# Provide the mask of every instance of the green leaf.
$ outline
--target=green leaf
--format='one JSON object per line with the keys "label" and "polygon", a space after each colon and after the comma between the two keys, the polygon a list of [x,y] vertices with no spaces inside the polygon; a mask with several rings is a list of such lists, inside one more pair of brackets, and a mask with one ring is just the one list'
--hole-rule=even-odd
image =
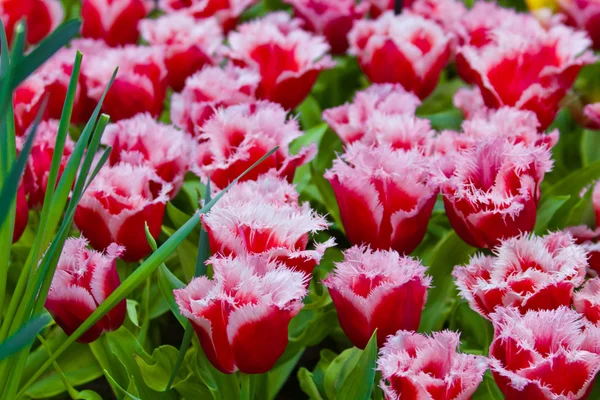
{"label": "green leaf", "polygon": [[267,379],[267,399],[275,399],[277,395],[295,368],[301,357],[305,353],[303,348],[286,362],[276,366],[268,372]]}
{"label": "green leaf", "polygon": [[[199,240],[194,277],[205,276],[207,272],[207,268],[206,263],[210,256],[210,252],[209,239],[207,231],[201,226],[201,230]],[[211,187],[210,180],[208,180],[205,190],[204,200],[207,202],[211,202]]]}
{"label": "green leaf", "polygon": [[349,372],[353,370],[354,367],[357,363],[362,353],[358,348],[353,347],[344,351],[333,360],[325,372],[324,383],[324,388],[327,399],[334,400],[338,391]]}
{"label": "green leaf", "polygon": [[359,358],[357,363],[344,380],[340,388],[337,393],[336,399],[344,399],[369,400],[372,392],[376,370],[377,350],[377,339],[375,331]]}
{"label": "green leaf", "polygon": [[141,400],[141,399],[128,392],[129,391],[125,389],[121,386],[119,384],[105,369],[105,375],[108,381],[122,392],[128,398],[134,400]]}
{"label": "green leaf", "polygon": [[600,161],[596,161],[584,167],[572,172],[543,192],[543,195],[547,196],[566,195],[568,194],[573,195],[578,195],[582,189],[600,178]]}
{"label": "green leaf", "polygon": [[132,323],[137,327],[140,327],[138,319],[137,307],[140,306],[138,302],[132,299],[127,299],[126,302],[127,314]]}
{"label": "green leaf", "polygon": [[[169,382],[169,377],[173,371],[177,361],[179,350],[172,346],[165,345],[155,348],[149,361],[147,361],[140,357],[136,357],[135,360],[139,367],[144,381],[148,387],[158,392],[162,392],[166,390]],[[175,385],[181,380],[186,379],[193,371],[182,369],[177,375],[173,383]]]}
{"label": "green leaf", "polygon": [[303,367],[298,370],[298,378],[300,387],[304,393],[308,396],[310,400],[323,400],[315,383],[313,379],[313,374],[305,368]]}
{"label": "green leaf", "polygon": [[181,281],[163,264],[160,265],[158,275],[158,284],[162,295],[167,302],[171,311],[177,318],[184,328],[188,320],[179,313],[179,308],[174,299],[173,290],[181,288],[186,285]]}
{"label": "green leaf", "polygon": [[583,165],[588,165],[600,160],[600,132],[596,131],[588,130],[584,130],[581,142],[581,153]]}
{"label": "green leaf", "polygon": [[27,345],[31,344],[38,333],[52,320],[50,316],[46,311],[44,313],[32,319],[14,334],[1,343],[0,344],[0,360],[1,360],[17,352]]}
{"label": "green leaf", "polygon": [[548,196],[544,197],[537,211],[536,221],[534,231],[536,234],[540,235],[544,234],[547,230],[549,224],[552,219],[556,213],[571,197],[571,195],[557,195],[555,196]]}
{"label": "green leaf", "polygon": [[433,128],[439,131],[446,130],[451,130],[460,131],[463,118],[462,111],[454,109],[455,110],[450,110],[428,115],[423,115],[422,117],[427,119],[430,121],[432,128]]}
{"label": "green leaf", "polygon": [[[307,135],[311,128],[319,126],[322,122],[321,116],[322,112],[321,107],[318,102],[313,96],[309,95],[297,108],[296,110],[301,126],[305,130]],[[297,152],[298,148],[294,149],[294,143],[293,141],[290,149],[293,153]]]}
{"label": "green leaf", "polygon": [[493,378],[491,373],[489,371],[484,374],[483,380],[477,390],[472,397],[472,400],[503,400],[504,396],[496,384]]}

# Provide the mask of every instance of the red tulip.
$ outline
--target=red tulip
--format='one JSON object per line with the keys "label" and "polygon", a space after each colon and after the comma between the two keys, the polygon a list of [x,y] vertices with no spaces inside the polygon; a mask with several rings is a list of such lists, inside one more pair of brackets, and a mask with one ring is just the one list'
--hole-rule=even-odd
{"label": "red tulip", "polygon": [[[31,208],[42,207],[46,191],[53,156],[54,152],[59,122],[55,120],[42,121],[38,127],[29,158],[23,176],[23,185],[28,198],[28,203]],[[63,171],[74,148],[74,143],[71,138],[67,135],[65,141],[64,149],[58,171],[57,182],[60,178]],[[17,148],[20,152],[23,142],[23,140],[17,140]]]}
{"label": "red tulip", "polygon": [[585,250],[576,244],[569,234],[558,232],[542,237],[531,237],[523,236],[506,240],[495,249],[495,256],[478,255],[472,258],[468,265],[455,268],[453,274],[462,297],[468,301],[472,309],[487,318],[498,307],[514,307],[524,313],[529,310],[555,309],[564,306],[570,306],[574,289],[580,286],[585,278],[587,259]]}
{"label": "red tulip", "polygon": [[434,332],[431,336],[424,335],[406,331],[399,331],[394,335],[389,337],[380,352],[378,363],[378,369],[382,374],[381,387],[387,400],[401,399],[406,400],[463,400],[470,399],[482,381],[484,373],[489,365],[485,357],[458,353],[459,334],[451,331]]}
{"label": "red tulip", "polygon": [[594,0],[559,0],[558,3],[560,9],[567,17],[567,23],[573,26],[581,29],[587,31],[588,36],[592,39],[594,48],[596,49],[600,49],[600,4]]}
{"label": "red tulip", "polygon": [[27,227],[28,219],[29,208],[27,202],[24,186],[21,184],[18,188],[16,196],[16,208],[15,219],[12,242],[14,243],[18,241]]}
{"label": "red tulip", "polygon": [[415,331],[419,325],[422,311],[427,300],[427,290],[430,286],[431,278],[425,276],[425,269],[417,259],[399,255],[396,251],[373,251],[369,248],[354,246],[344,252],[344,261],[335,264],[335,270],[322,282],[328,289],[337,311],[340,324],[344,332],[356,347],[364,349],[376,328],[378,346],[382,346],[388,336],[401,329]]}
{"label": "red tulip", "polygon": [[247,181],[235,185],[210,212],[201,216],[203,225],[208,234],[212,252],[227,255],[263,254],[295,270],[300,271],[310,276],[314,268],[320,261],[326,249],[334,244],[333,240],[321,244],[317,244],[315,250],[307,250],[309,235],[326,229],[329,225],[325,219],[314,212],[307,203],[300,205],[294,187],[286,181],[272,173],[260,177],[255,181]]}
{"label": "red tulip", "polygon": [[587,399],[593,381],[600,368],[600,356],[592,348],[592,342],[597,344],[599,337],[596,329],[584,328],[584,324],[576,311],[564,307],[555,310],[539,311],[530,311],[523,315],[517,310],[501,308],[491,315],[495,333],[490,349],[491,367],[496,383],[507,399],[543,400],[548,399]]}
{"label": "red tulip", "polygon": [[285,110],[277,104],[263,101],[257,103],[232,106],[218,110],[203,126],[197,151],[196,173],[204,179],[209,178],[217,188],[223,188],[268,152],[276,146],[280,146],[278,150],[242,178],[242,180],[254,180],[271,170],[275,170],[277,175],[291,182],[297,167],[311,160],[316,153],[316,146],[305,147],[294,155],[290,154],[288,148],[291,142],[302,135],[296,120],[287,118]]}
{"label": "red tulip", "polygon": [[304,21],[304,28],[315,33],[325,36],[332,49],[332,53],[341,54],[347,50],[348,46],[347,35],[351,29],[354,21],[364,18],[369,7],[369,5],[365,2],[357,4],[354,0],[285,0],[285,2],[293,6],[295,15]]}
{"label": "red tulip", "polygon": [[257,0],[159,0],[159,7],[167,13],[172,13],[179,10],[192,16],[197,19],[202,19],[211,17],[215,17],[225,32],[229,31],[235,27],[239,18],[246,9],[257,2]]}
{"label": "red tulip", "polygon": [[515,236],[522,232],[529,232],[534,229],[537,207],[540,196],[540,185],[546,172],[551,171],[552,164],[550,152],[547,146],[526,145],[525,143],[514,143],[502,137],[487,137],[479,140],[475,145],[461,152],[453,152],[446,161],[452,168],[442,168],[445,175],[441,180],[441,186],[446,212],[451,224],[459,236],[466,242],[475,247],[484,248],[493,248],[503,239]]}
{"label": "red tulip", "polygon": [[120,46],[130,44],[136,44],[139,37],[138,24],[153,8],[153,0],[83,0],[81,7],[81,14],[83,21],[81,33],[84,38],[99,39],[103,41],[110,46]]}
{"label": "red tulip", "polygon": [[252,67],[260,71],[261,81],[257,91],[257,97],[281,104],[286,109],[292,109],[299,105],[309,93],[321,71],[333,67],[335,64],[327,53],[329,46],[323,37],[313,35],[299,28],[300,20],[291,20],[288,14],[281,12],[269,14],[261,19],[252,21],[239,26],[236,32],[230,32],[228,40],[230,48],[228,55],[236,65]]}
{"label": "red tulip", "polygon": [[[61,253],[46,301],[45,306],[59,326],[64,330],[67,335],[71,335],[106,299],[121,284],[116,267],[116,259],[123,252],[123,248],[113,243],[107,249],[106,254],[87,249],[88,241],[84,238],[68,238]],[[116,330],[123,324],[126,314],[126,300],[123,299],[80,337],[77,341],[81,343],[89,343],[98,339],[103,332]]]}
{"label": "red tulip", "polygon": [[427,230],[427,225],[437,197],[438,187],[433,181],[430,171],[431,159],[416,150],[406,152],[401,150],[392,149],[390,145],[370,146],[360,143],[355,143],[348,146],[345,155],[334,161],[332,169],[326,172],[325,177],[331,183],[339,205],[342,221],[349,241],[354,245],[367,244],[373,248],[383,250],[392,249],[405,254],[412,252],[422,240]]}
{"label": "red tulip", "polygon": [[370,80],[375,83],[400,83],[405,89],[414,93],[422,99],[428,96],[436,86],[441,72],[450,58],[450,37],[435,23],[413,14],[395,15],[391,12],[387,12],[376,20],[366,21],[357,21],[349,35],[350,47],[350,53],[357,56],[362,69]]}
{"label": "red tulip", "polygon": [[162,112],[166,91],[166,71],[162,49],[153,47],[129,46],[118,48],[103,47],[101,43],[85,42],[79,41],[76,46],[82,51],[85,59],[87,55],[87,62],[83,64],[82,71],[87,89],[88,96],[95,101],[99,100],[117,65],[119,69],[115,80],[108,92],[103,103],[102,110],[110,116],[113,121],[129,118],[139,113],[148,112],[156,117]]}
{"label": "red tulip", "polygon": [[137,261],[146,256],[151,250],[146,238],[145,224],[147,224],[151,235],[157,240],[160,233],[165,205],[169,198],[168,194],[172,189],[170,184],[164,184],[158,196],[154,197],[151,189],[162,181],[153,170],[146,166],[133,166],[129,164],[121,163],[111,167],[103,167],[84,194],[75,212],[74,222],[84,236],[88,238],[92,247],[98,250],[103,250],[114,242],[126,248],[121,258],[130,262]]}
{"label": "red tulip", "polygon": [[[373,18],[378,18],[380,15],[389,10],[394,10],[395,0],[366,0],[369,5],[370,3],[370,16]],[[403,7],[409,7],[415,0],[409,0],[407,1],[403,1]]]}
{"label": "red tulip", "polygon": [[500,26],[488,35],[494,38],[494,42],[481,47],[466,45],[459,47],[457,55],[457,66],[462,76],[476,83],[481,91],[486,106],[492,108],[510,106],[535,112],[540,123],[540,130],[544,130],[554,119],[559,107],[559,103],[573,83],[580,69],[585,65],[595,62],[596,59],[588,49],[591,43],[584,33],[575,31],[561,25],[554,26],[546,30],[541,25],[532,23],[518,25],[506,29]]}
{"label": "red tulip", "polygon": [[234,258],[211,258],[214,273],[212,281],[205,277],[194,278],[186,288],[174,290],[174,295],[182,315],[190,320],[198,336],[201,345],[211,364],[221,372],[230,374],[238,370],[244,373],[255,374],[268,372],[283,353],[288,343],[288,323],[302,309],[302,299],[306,294],[305,282],[306,278],[304,274],[281,267],[277,264],[260,257],[239,256]]}
{"label": "red tulip", "polygon": [[596,103],[592,103],[585,106],[583,111],[584,115],[587,119],[586,127],[589,129],[600,130],[600,102]]}
{"label": "red tulip", "polygon": [[585,316],[590,321],[596,325],[600,320],[600,278],[595,278],[587,281],[583,287],[583,289],[575,293],[573,300],[574,306],[577,311]]}
{"label": "red tulip", "polygon": [[405,115],[414,115],[417,108],[422,102],[413,94],[404,90],[400,84],[375,84],[362,91],[357,92],[352,102],[334,108],[326,109],[323,113],[323,118],[339,136],[346,145],[366,138],[368,142],[373,142],[367,134],[369,124],[375,113],[382,116],[380,120],[384,120],[386,116]]}
{"label": "red tulip", "polygon": [[[135,165],[146,165],[153,169],[161,180],[172,185],[172,190],[169,194],[171,198],[175,197],[183,183],[185,175],[191,166],[193,149],[193,142],[186,134],[171,126],[157,122],[148,114],[138,114],[133,117],[107,126],[102,138],[102,143],[113,147],[109,159],[111,165],[123,162]],[[162,185],[150,188],[155,195],[160,189]]]}
{"label": "red tulip", "polygon": [[62,6],[61,1],[57,0],[3,0],[0,4],[0,17],[5,28],[8,43],[11,44],[13,40],[14,30],[18,22],[22,19],[26,19],[27,27],[27,43],[34,45],[38,43],[55,29],[63,21],[64,13]]}
{"label": "red tulip", "polygon": [[577,243],[587,252],[588,258],[588,272],[590,275],[597,276],[600,272],[600,243],[597,242],[600,238],[600,229],[598,228],[594,230],[585,225],[579,225],[565,228],[564,231],[572,235]]}
{"label": "red tulip", "polygon": [[174,93],[171,98],[171,110],[170,115],[174,124],[194,136],[199,134],[205,121],[213,115],[215,110],[223,106],[227,106],[253,102],[256,100],[255,92],[260,80],[260,76],[257,71],[249,68],[240,68],[229,65],[225,68],[215,67],[206,67],[188,78],[181,93]]}
{"label": "red tulip", "polygon": [[[460,22],[467,12],[467,9],[462,1],[454,0],[414,0],[407,10],[412,14],[418,15],[424,18],[437,23],[445,30],[448,35],[455,35],[456,25],[461,23]],[[456,44],[456,41],[454,37],[452,38],[453,46],[454,48]]]}
{"label": "red tulip", "polygon": [[183,89],[187,78],[207,65],[218,64],[217,53],[221,46],[223,39],[222,30],[215,19],[208,19],[196,21],[193,17],[180,13],[162,16],[156,19],[147,19],[140,22],[141,35],[150,45],[163,47],[165,56],[165,65],[168,72],[168,83],[177,93]]}

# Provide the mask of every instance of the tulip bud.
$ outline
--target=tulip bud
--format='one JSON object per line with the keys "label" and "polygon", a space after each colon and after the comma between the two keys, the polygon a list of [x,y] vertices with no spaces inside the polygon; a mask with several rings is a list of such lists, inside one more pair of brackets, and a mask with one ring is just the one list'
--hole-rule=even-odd
{"label": "tulip bud", "polygon": [[158,46],[163,48],[165,57],[165,65],[168,72],[168,81],[171,88],[178,93],[183,89],[187,77],[202,69],[206,65],[213,65],[218,63],[217,52],[220,48],[223,40],[222,30],[215,19],[196,20],[187,14],[178,13],[163,16],[156,19],[146,19],[140,22],[140,29],[142,37],[152,46]]}
{"label": "tulip bud", "polygon": [[409,115],[414,114],[421,101],[413,94],[404,90],[400,84],[374,84],[363,90],[356,93],[352,102],[334,108],[326,109],[323,113],[323,118],[339,136],[346,145],[365,139],[366,143],[374,142],[367,133],[370,121],[376,112],[382,118],[398,115]]}
{"label": "tulip bud", "polygon": [[174,124],[194,136],[199,135],[205,121],[212,116],[219,107],[248,103],[256,101],[255,92],[260,80],[259,72],[249,68],[238,68],[229,64],[225,67],[206,67],[188,78],[181,93],[174,93],[171,98],[171,118]]}
{"label": "tulip bud", "polygon": [[135,166],[129,164],[121,163],[111,167],[103,167],[85,192],[77,207],[74,218],[74,222],[84,236],[88,238],[92,247],[98,250],[106,249],[111,243],[115,242],[125,248],[122,259],[130,262],[137,261],[146,256],[151,250],[146,238],[145,225],[146,223],[152,236],[157,240],[160,233],[165,205],[169,198],[168,194],[172,189],[170,184],[164,184],[156,197],[152,194],[152,187],[162,182],[156,174],[150,167],[141,165]]}
{"label": "tulip bud", "polygon": [[202,127],[196,154],[196,173],[204,179],[210,178],[211,182],[218,188],[223,188],[275,147],[280,146],[277,151],[242,177],[242,181],[255,179],[271,170],[275,170],[277,175],[291,182],[297,167],[311,160],[316,155],[316,144],[303,148],[295,155],[290,154],[288,148],[291,142],[302,135],[296,119],[287,119],[287,114],[283,108],[277,104],[263,101],[252,104],[245,104],[219,109]]}
{"label": "tulip bud", "polygon": [[348,46],[347,35],[351,29],[354,21],[364,18],[369,7],[369,5],[365,2],[357,4],[354,0],[339,0],[335,1],[323,0],[285,0],[285,2],[293,6],[295,16],[304,21],[304,28],[312,32],[325,36],[332,49],[332,53],[338,54],[342,54],[347,50]]}
{"label": "tulip bud", "polygon": [[373,83],[399,83],[408,91],[412,92],[422,99],[426,98],[436,87],[440,74],[450,58],[450,37],[435,23],[413,14],[395,15],[391,12],[387,12],[376,20],[365,20],[357,21],[349,34],[350,54],[356,55],[363,71]]}
{"label": "tulip bud", "polygon": [[336,243],[331,238],[327,243],[317,244],[315,250],[306,250],[310,234],[326,229],[329,225],[325,219],[314,212],[307,203],[300,205],[293,185],[271,173],[261,176],[255,181],[248,181],[236,184],[208,213],[201,216],[203,225],[208,234],[211,252],[226,255],[262,254],[306,275],[311,276],[313,269],[320,261],[326,249]]}
{"label": "tulip bud", "polygon": [[53,31],[63,21],[64,15],[64,11],[60,0],[27,0],[5,1],[1,1],[0,8],[0,14],[6,34],[7,41],[10,45],[13,41],[14,30],[17,24],[24,18],[27,22],[27,43],[33,45],[38,43]]}
{"label": "tulip bud", "polygon": [[387,336],[401,329],[415,331],[419,325],[422,311],[427,300],[427,290],[430,286],[431,278],[425,276],[425,267],[415,259],[400,255],[394,251],[373,251],[369,248],[354,246],[344,252],[344,262],[336,263],[335,270],[322,282],[328,289],[337,311],[340,324],[345,333],[356,347],[364,349],[376,328],[378,346],[382,346]]}
{"label": "tulip bud", "polygon": [[[192,160],[193,146],[192,140],[184,133],[171,126],[160,123],[147,114],[138,114],[131,118],[107,126],[102,138],[103,143],[113,148],[109,158],[110,166],[123,162],[135,165],[146,165],[152,168],[162,181],[171,184],[173,190],[168,194],[171,198],[175,197],[183,183],[185,175],[188,171]],[[162,182],[151,187],[153,195],[157,195],[162,187]]]}
{"label": "tulip bud", "polygon": [[83,21],[81,32],[82,36],[86,38],[97,39],[103,40],[107,45],[114,47],[137,43],[139,37],[138,24],[153,8],[153,0],[121,0],[117,1],[107,0],[83,0],[81,7],[81,14]]}
{"label": "tulip bud", "polygon": [[159,8],[169,14],[177,11],[190,15],[198,20],[213,17],[219,22],[224,32],[228,32],[236,26],[239,18],[247,8],[259,1],[257,0],[158,0]]}
{"label": "tulip bud", "polygon": [[330,47],[322,36],[315,36],[299,28],[300,20],[292,20],[287,13],[280,12],[270,14],[263,18],[240,25],[236,31],[230,33],[228,39],[230,50],[227,55],[236,65],[252,67],[260,71],[261,79],[257,92],[257,97],[281,104],[287,110],[291,110],[300,104],[309,93],[319,74],[323,70],[331,68],[336,64],[327,53]]}
{"label": "tulip bud", "polygon": [[332,185],[340,209],[341,219],[350,242],[355,245],[368,244],[373,248],[383,250],[392,249],[405,254],[412,252],[423,239],[437,197],[438,187],[433,181],[430,171],[431,159],[415,150],[407,152],[393,149],[388,145],[376,146],[368,146],[362,143],[355,143],[347,147],[346,154],[334,161],[332,169],[326,172],[325,177]]}
{"label": "tulip bud", "polygon": [[543,237],[520,236],[503,241],[495,250],[495,256],[475,255],[467,266],[455,267],[453,274],[462,297],[468,301],[472,309],[487,318],[498,307],[515,307],[520,311],[552,309],[570,305],[574,289],[580,286],[585,278],[587,259],[585,250],[580,246],[576,245],[574,239],[568,233],[556,232]]}
{"label": "tulip bud", "polygon": [[452,400],[470,399],[482,381],[483,375],[487,368],[488,364],[486,357],[458,353],[459,334],[451,331],[434,332],[431,336],[424,335],[406,331],[399,331],[394,335],[389,337],[380,352],[378,363],[378,369],[382,374],[381,387],[387,400],[399,399],[406,400],[435,400],[439,399]]}
{"label": "tulip bud", "polygon": [[[71,335],[121,283],[116,268],[116,258],[122,254],[123,248],[113,243],[107,248],[106,253],[102,253],[87,249],[87,241],[84,237],[67,239],[57,265],[46,301],[45,306],[59,326],[64,330],[67,335]],[[124,298],[76,341],[83,343],[90,343],[99,338],[103,332],[116,330],[123,324],[126,314],[126,302]]]}
{"label": "tulip bud", "polygon": [[523,315],[517,310],[512,308],[499,308],[491,317],[495,333],[490,349],[490,364],[496,383],[507,399],[526,399],[533,400],[556,399],[584,399],[588,397],[590,387],[600,368],[600,355],[592,349],[591,342],[598,343],[599,336],[596,329],[584,329],[584,323],[575,311],[565,307],[554,310],[538,311],[530,311]]}
{"label": "tulip bud", "polygon": [[201,345],[211,364],[221,372],[230,374],[238,370],[250,374],[258,374],[268,372],[284,352],[288,342],[288,323],[302,309],[302,299],[306,294],[305,282],[306,276],[302,273],[279,267],[277,263],[271,262],[262,257],[237,256],[233,258],[224,258],[218,257],[210,259],[214,272],[212,280],[204,276],[193,279],[187,287],[174,290],[175,299],[183,316],[190,320],[198,336]]}

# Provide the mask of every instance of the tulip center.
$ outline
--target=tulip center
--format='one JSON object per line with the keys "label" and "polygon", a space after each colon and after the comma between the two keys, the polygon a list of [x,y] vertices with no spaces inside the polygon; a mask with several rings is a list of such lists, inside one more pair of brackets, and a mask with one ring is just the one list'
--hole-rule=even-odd
{"label": "tulip center", "polygon": [[368,297],[372,291],[383,283],[384,283],[384,278],[381,276],[377,276],[369,277],[363,274],[353,277],[351,284],[351,289],[355,294],[364,298]]}

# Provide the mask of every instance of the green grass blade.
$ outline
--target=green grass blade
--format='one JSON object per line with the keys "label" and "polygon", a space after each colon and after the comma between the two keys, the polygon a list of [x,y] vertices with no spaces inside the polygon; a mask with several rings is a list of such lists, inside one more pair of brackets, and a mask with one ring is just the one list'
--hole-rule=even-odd
{"label": "green grass blade", "polygon": [[[31,53],[15,64],[14,72],[13,76],[11,89],[15,88],[47,60],[59,50],[68,44],[70,40],[79,34],[81,23],[79,20],[70,20],[62,24],[40,43]],[[14,57],[12,62],[15,62]]]}
{"label": "green grass blade", "polygon": [[0,27],[1,25],[0,34],[0,76],[4,76],[8,71],[10,64],[8,44],[4,23],[0,19]]}
{"label": "green grass blade", "polygon": [[0,344],[0,360],[1,360],[17,352],[27,345],[32,343],[35,337],[51,320],[50,315],[46,312],[32,319],[13,335],[8,338]]}

